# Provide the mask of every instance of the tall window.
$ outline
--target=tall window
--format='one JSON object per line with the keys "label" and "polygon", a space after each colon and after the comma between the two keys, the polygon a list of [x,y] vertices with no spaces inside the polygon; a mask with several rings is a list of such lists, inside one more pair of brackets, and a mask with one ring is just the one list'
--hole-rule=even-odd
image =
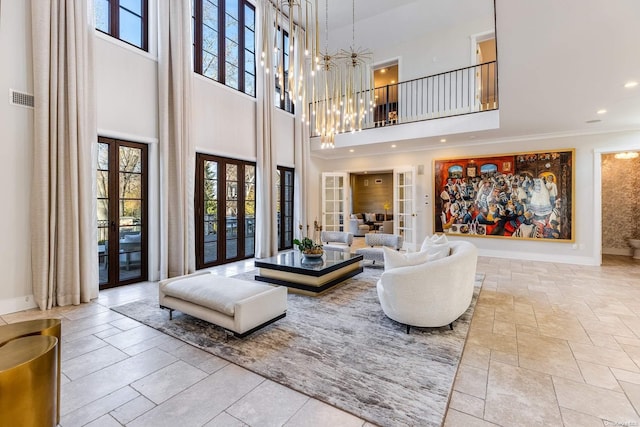
{"label": "tall window", "polygon": [[193,43],[194,71],[207,77],[255,97],[256,72],[255,61],[255,8],[245,0],[192,0],[193,20]]}
{"label": "tall window", "polygon": [[238,160],[202,154],[198,154],[196,162],[196,203],[195,207],[196,235],[196,267],[199,269],[247,258],[253,257],[255,252],[255,218],[256,196],[255,192],[256,176],[256,167],[254,163]]}
{"label": "tall window", "polygon": [[[288,33],[278,27],[278,39],[277,50],[274,54],[275,56],[274,60],[275,82],[275,106],[293,114],[294,112],[294,106],[290,98],[288,77],[290,52],[289,37]],[[281,70],[283,79],[279,78],[280,74]],[[278,69],[280,66],[282,70]]]}
{"label": "tall window", "polygon": [[294,229],[293,222],[294,200],[293,202],[294,188],[294,169],[279,166],[277,170],[277,204],[278,226],[278,250],[289,249],[293,247],[293,235]]}
{"label": "tall window", "polygon": [[148,50],[148,0],[94,0],[94,7],[96,26],[98,30],[146,51]]}

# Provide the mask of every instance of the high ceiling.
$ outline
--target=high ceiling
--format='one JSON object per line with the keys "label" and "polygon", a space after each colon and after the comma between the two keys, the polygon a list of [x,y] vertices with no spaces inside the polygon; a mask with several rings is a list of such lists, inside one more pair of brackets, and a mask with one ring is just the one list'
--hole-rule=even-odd
{"label": "high ceiling", "polygon": [[[447,135],[403,141],[398,145],[404,149],[423,149],[439,145],[440,137],[446,137],[449,144],[475,144],[484,142],[561,135],[588,134],[640,129],[640,85],[630,90],[623,85],[630,80],[640,81],[640,0],[619,0],[604,3],[600,0],[496,0],[496,27],[499,73],[500,128],[471,134]],[[371,30],[366,39],[373,49],[391,33],[396,39],[423,31],[426,25],[445,26],[469,11],[459,6],[465,0],[450,0],[446,2],[430,0],[408,1],[356,0],[356,32]],[[351,28],[351,2],[331,0],[329,4],[329,22],[333,33],[340,33],[340,26]],[[359,155],[381,153],[388,151],[384,143],[358,148]],[[348,150],[340,148],[337,140],[338,149],[322,152],[321,157],[341,157],[349,155]],[[324,16],[324,1],[320,0],[320,12]],[[373,35],[376,29],[382,39],[376,41]],[[607,109],[606,114],[596,114],[600,109]]]}

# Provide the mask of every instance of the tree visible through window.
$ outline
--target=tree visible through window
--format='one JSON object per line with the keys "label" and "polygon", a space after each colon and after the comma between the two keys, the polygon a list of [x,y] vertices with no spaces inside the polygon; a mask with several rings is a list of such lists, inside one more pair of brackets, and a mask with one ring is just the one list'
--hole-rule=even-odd
{"label": "tree visible through window", "polygon": [[96,24],[96,29],[144,50],[148,50],[148,0],[94,0],[94,12]]}
{"label": "tree visible through window", "polygon": [[192,0],[193,22],[193,43],[194,71],[198,73],[255,97],[255,8],[246,1],[228,0]]}

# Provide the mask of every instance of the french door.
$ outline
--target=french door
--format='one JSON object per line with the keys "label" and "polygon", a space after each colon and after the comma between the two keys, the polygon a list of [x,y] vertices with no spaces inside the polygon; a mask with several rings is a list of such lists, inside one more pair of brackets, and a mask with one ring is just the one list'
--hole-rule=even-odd
{"label": "french door", "polygon": [[278,250],[292,249],[293,245],[293,233],[294,229],[293,225],[294,205],[294,169],[281,166],[278,166],[276,178],[277,196],[278,233]]}
{"label": "french door", "polygon": [[394,170],[394,212],[395,230],[404,238],[404,247],[414,250],[416,247],[416,225],[415,200],[416,196],[415,173],[414,168],[402,168]]}
{"label": "french door", "polygon": [[196,154],[196,199],[195,203],[196,247],[196,267],[199,269],[253,257],[255,253],[255,220],[256,196],[255,192],[256,176],[256,167],[254,163],[204,154]]}
{"label": "french door", "polygon": [[99,137],[98,142],[97,183],[97,197],[98,239],[97,246],[99,265],[99,288],[102,289],[147,280],[147,145]]}
{"label": "french door", "polygon": [[343,173],[326,172],[322,174],[322,188],[323,230],[330,231],[345,231],[345,219],[347,203],[347,193],[348,173]]}

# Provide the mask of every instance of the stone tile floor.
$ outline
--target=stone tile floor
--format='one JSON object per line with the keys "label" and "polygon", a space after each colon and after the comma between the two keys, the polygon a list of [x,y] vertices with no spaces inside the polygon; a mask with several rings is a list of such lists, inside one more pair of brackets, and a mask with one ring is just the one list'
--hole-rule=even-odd
{"label": "stone tile floor", "polygon": [[[475,311],[444,426],[582,426],[640,425],[640,262],[627,257],[606,257],[601,267],[510,260],[480,257],[477,271],[485,273],[485,282]],[[148,282],[102,291],[95,302],[74,307],[64,307],[45,312],[33,310],[0,316],[0,324],[43,317],[61,317],[63,324],[62,387],[61,426],[278,426],[371,426],[363,420],[264,378],[111,311],[109,307],[148,297],[157,297],[157,284]],[[253,269],[253,259],[214,269],[217,274],[230,276]]]}

